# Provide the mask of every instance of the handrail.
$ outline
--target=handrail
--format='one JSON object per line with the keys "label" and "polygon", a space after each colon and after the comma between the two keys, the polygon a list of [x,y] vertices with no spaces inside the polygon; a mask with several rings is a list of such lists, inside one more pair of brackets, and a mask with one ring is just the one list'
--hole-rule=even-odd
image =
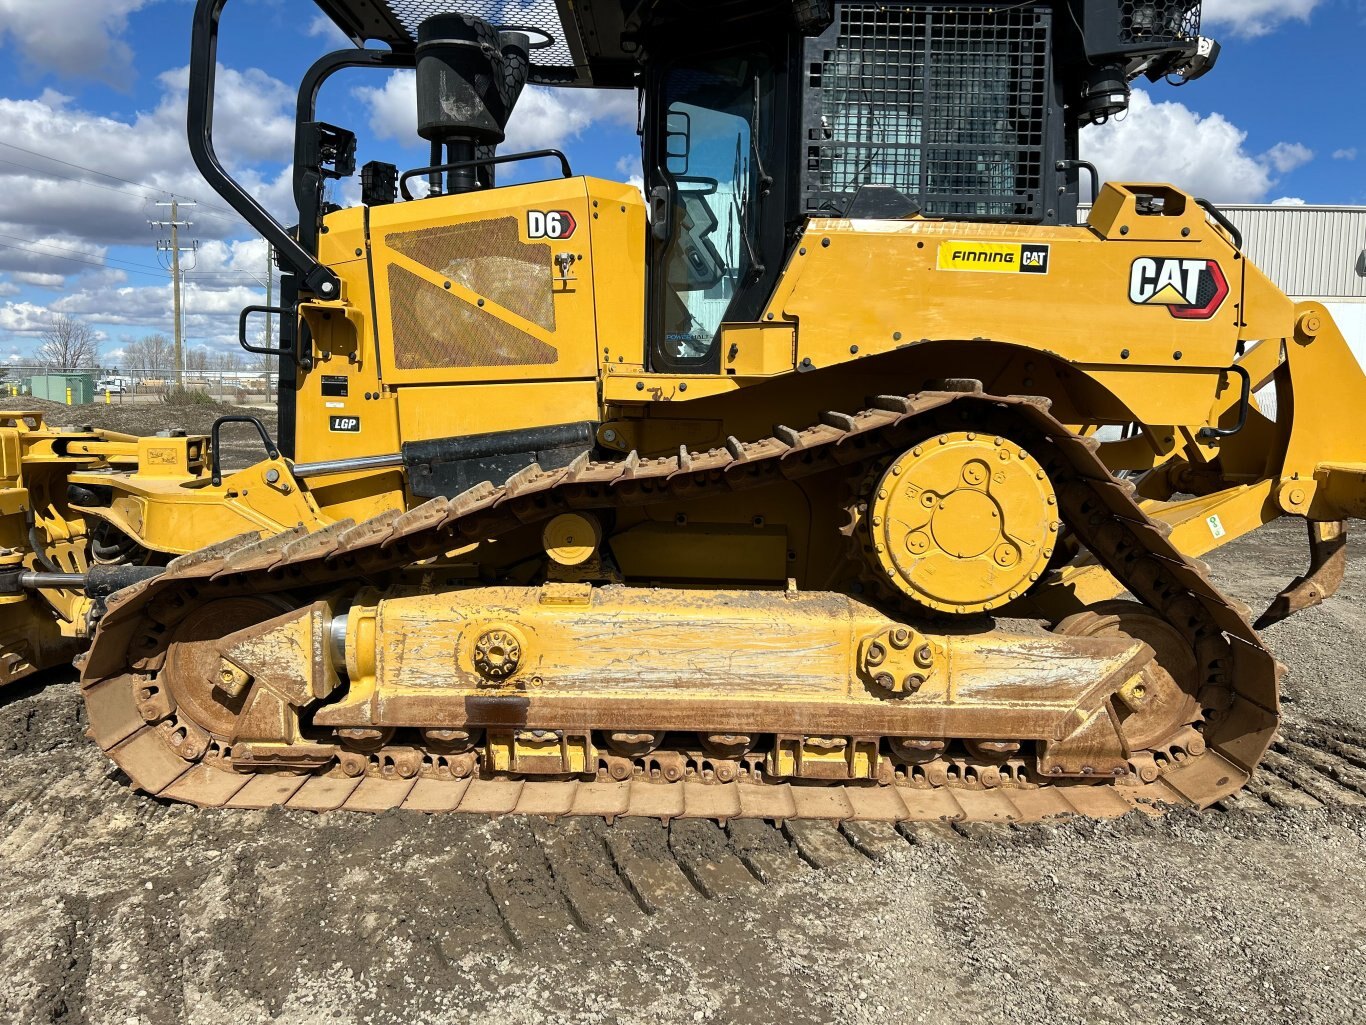
{"label": "handrail", "polygon": [[1236,250],[1242,251],[1244,240],[1241,230],[1211,201],[1201,198],[1196,198],[1195,202],[1229,234]]}
{"label": "handrail", "polygon": [[1239,403],[1239,418],[1232,428],[1204,427],[1197,433],[1200,440],[1212,440],[1234,436],[1243,430],[1247,423],[1250,409],[1252,385],[1251,376],[1246,368],[1235,363],[1225,371],[1241,376],[1241,391]]}
{"label": "handrail", "polygon": [[196,165],[210,186],[275,248],[283,266],[297,275],[306,288],[324,299],[335,299],[340,293],[340,281],[336,274],[307,252],[281,224],[225,170],[216,154],[213,142],[213,127],[219,23],[228,0],[198,0],[194,13],[189,78],[187,124],[189,148]]}
{"label": "handrail", "polygon": [[268,458],[273,460],[280,458],[280,452],[261,421],[257,417],[246,415],[227,415],[216,419],[211,428],[210,464],[212,485],[217,488],[222,482],[220,443],[220,435],[222,426],[233,423],[245,423],[255,427],[264,446]]}
{"label": "handrail", "polygon": [[418,168],[406,172],[401,176],[399,184],[401,194],[406,201],[413,201],[414,197],[406,184],[414,178],[422,177],[475,167],[490,166],[532,159],[547,158],[555,158],[559,160],[564,178],[574,177],[567,155],[557,149],[543,149],[532,151],[502,155]]}
{"label": "handrail", "polygon": [[262,314],[277,315],[283,317],[293,315],[296,310],[282,306],[249,305],[242,310],[239,320],[239,334],[238,338],[240,347],[249,353],[263,355],[276,355],[281,356],[294,355],[293,349],[283,346],[278,348],[267,346],[254,346],[247,341],[247,327],[249,318],[254,314]]}

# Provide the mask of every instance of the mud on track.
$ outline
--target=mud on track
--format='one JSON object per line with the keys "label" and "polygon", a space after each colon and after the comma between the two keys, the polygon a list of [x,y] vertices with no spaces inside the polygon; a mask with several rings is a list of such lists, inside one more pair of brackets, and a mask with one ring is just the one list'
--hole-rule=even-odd
{"label": "mud on track", "polygon": [[[86,740],[72,673],[0,696],[0,1022],[185,1023],[459,1022],[486,1017],[508,1022],[1106,1022],[1353,1021],[1366,994],[1366,605],[1360,541],[1347,588],[1333,605],[1299,616],[1267,633],[1279,657],[1290,664],[1285,739],[1250,795],[1215,813],[1008,828],[917,827],[906,832],[852,827],[628,823],[501,821],[391,813],[381,816],[201,812],[136,796]],[[1286,524],[1240,544],[1213,560],[1224,587],[1256,607],[1303,567],[1299,529]]]}

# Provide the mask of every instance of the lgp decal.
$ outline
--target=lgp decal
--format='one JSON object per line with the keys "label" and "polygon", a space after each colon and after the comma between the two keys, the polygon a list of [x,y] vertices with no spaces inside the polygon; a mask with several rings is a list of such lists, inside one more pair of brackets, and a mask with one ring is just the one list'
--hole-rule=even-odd
{"label": "lgp decal", "polygon": [[330,417],[329,427],[331,432],[346,433],[359,433],[361,428],[360,423],[360,418],[355,416],[343,416],[335,415]]}
{"label": "lgp decal", "polygon": [[940,244],[938,252],[938,266],[939,270],[1015,274],[1049,274],[1050,246],[1045,244],[949,241]]}
{"label": "lgp decal", "polygon": [[1131,270],[1129,298],[1135,305],[1166,306],[1172,316],[1179,319],[1208,320],[1217,313],[1231,290],[1219,264],[1211,260],[1145,257],[1134,261]]}
{"label": "lgp decal", "polygon": [[543,239],[562,240],[572,238],[578,226],[574,217],[568,210],[550,211],[528,211],[527,218],[528,237],[532,239]]}

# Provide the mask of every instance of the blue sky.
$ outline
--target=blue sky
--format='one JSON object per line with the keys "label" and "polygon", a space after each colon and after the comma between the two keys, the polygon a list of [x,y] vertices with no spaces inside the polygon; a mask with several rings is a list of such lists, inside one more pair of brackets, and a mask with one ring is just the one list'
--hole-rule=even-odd
{"label": "blue sky", "polygon": [[[171,328],[169,277],[159,265],[154,242],[165,234],[146,226],[170,191],[203,203],[191,216],[201,248],[186,294],[187,343],[219,353],[232,352],[236,309],[264,298],[265,249],[196,176],[184,144],[184,79],[192,4],[181,0],[0,0],[0,359],[23,361],[55,311],[84,319],[102,334],[106,362],[114,362],[124,341]],[[1171,180],[1224,202],[1293,200],[1330,204],[1366,204],[1366,118],[1361,111],[1360,61],[1366,39],[1366,0],[1207,0],[1206,31],[1224,43],[1220,66],[1208,77],[1179,90],[1160,84],[1139,95],[1124,122],[1088,131],[1083,147],[1106,177]],[[219,153],[281,217],[288,217],[288,175],[294,86],[309,62],[338,43],[307,0],[231,0],[222,30]],[[511,127],[514,147],[557,145],[568,151],[578,171],[624,180],[639,174],[633,97],[621,94],[530,92]],[[425,162],[424,147],[413,138],[412,82],[380,73],[349,72],[324,92],[321,116],[361,135],[361,156],[412,166]]]}

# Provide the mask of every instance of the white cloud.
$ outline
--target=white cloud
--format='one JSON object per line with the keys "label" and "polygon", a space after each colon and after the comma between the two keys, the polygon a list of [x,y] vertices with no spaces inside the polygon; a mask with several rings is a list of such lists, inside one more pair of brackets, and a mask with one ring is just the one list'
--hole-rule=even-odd
{"label": "white cloud", "polygon": [[1205,0],[1202,23],[1209,28],[1228,27],[1237,35],[1245,37],[1254,37],[1268,34],[1284,21],[1293,20],[1307,22],[1322,0]]}
{"label": "white cloud", "polygon": [[47,308],[28,302],[6,303],[0,310],[0,331],[4,331],[12,335],[18,335],[33,338],[39,336],[50,325],[52,314]]}
{"label": "white cloud", "polygon": [[[169,275],[159,273],[154,244],[165,232],[148,227],[148,219],[166,219],[169,212],[154,205],[171,193],[203,199],[199,207],[182,209],[182,217],[195,223],[187,235],[202,242],[199,254],[187,261],[186,316],[191,341],[233,346],[236,315],[243,305],[264,300],[265,252],[263,241],[228,241],[253,233],[206,185],[194,166],[185,141],[186,68],[159,75],[160,98],[153,108],[122,119],[85,110],[69,97],[50,90],[33,99],[0,99],[0,140],[68,163],[62,164],[0,145],[0,269],[9,283],[0,296],[0,340],[14,334],[30,338],[43,330],[41,297],[14,290],[17,285],[57,292],[49,309],[83,317],[96,326],[168,331],[171,324]],[[215,124],[218,154],[246,188],[287,223],[293,220],[290,160],[293,145],[292,90],[262,71],[220,68]],[[125,180],[153,185],[152,191],[80,170],[74,164],[98,168]],[[116,245],[138,247],[107,266],[101,266]]]}
{"label": "white cloud", "polygon": [[132,72],[132,51],[121,37],[127,26],[127,15],[147,5],[150,0],[58,0],[0,0],[0,37],[11,36],[29,66],[74,77],[96,78],[119,88],[125,87]]}
{"label": "white cloud", "polygon": [[1278,173],[1286,174],[1310,162],[1314,157],[1314,152],[1302,144],[1281,142],[1274,145],[1263,157]]}
{"label": "white cloud", "polygon": [[45,273],[33,271],[13,271],[11,275],[12,279],[21,285],[53,289],[61,287],[66,281],[66,275],[61,273]]}
{"label": "white cloud", "polygon": [[349,38],[329,16],[320,13],[313,17],[306,30],[307,36],[324,39],[330,45],[340,48],[347,45],[354,45]]}
{"label": "white cloud", "polygon": [[621,157],[618,161],[616,167],[619,174],[627,183],[633,185],[644,192],[644,182],[642,161],[639,152]]}
{"label": "white cloud", "polygon": [[353,95],[369,108],[369,126],[378,139],[397,140],[408,145],[418,146],[421,141],[417,135],[416,94],[415,74],[407,71],[392,72],[381,87],[364,86],[353,89]]}
{"label": "white cloud", "polygon": [[1342,148],[1334,151],[1331,157],[1335,160],[1353,161],[1356,159],[1358,152],[1354,146],[1349,148]]}
{"label": "white cloud", "polygon": [[1218,113],[1201,115],[1176,102],[1155,103],[1145,91],[1135,90],[1127,117],[1084,130],[1081,137],[1082,155],[1097,164],[1103,179],[1171,182],[1191,192],[1218,202],[1247,202],[1262,200],[1275,182],[1270,166],[1245,150],[1247,134]]}
{"label": "white cloud", "polygon": [[595,124],[635,125],[637,102],[634,92],[619,90],[556,90],[532,86],[525,90],[509,124],[506,146],[509,152],[549,147],[557,148],[569,141],[579,138]]}
{"label": "white cloud", "polygon": [[1303,198],[1286,196],[1278,198],[1272,201],[1272,206],[1303,206],[1307,204]]}
{"label": "white cloud", "polygon": [[[186,336],[191,345],[207,344],[220,350],[236,350],[236,318],[244,306],[263,302],[266,272],[266,245],[261,239],[227,241],[209,240],[185,264],[183,301]],[[173,300],[170,282],[129,285],[119,272],[99,272],[75,281],[57,276],[57,283],[65,283],[65,293],[45,307],[28,302],[9,302],[0,308],[0,333],[37,337],[55,312],[70,315],[94,325],[140,331],[170,331],[173,317]]]}
{"label": "white cloud", "polygon": [[[80,237],[94,247],[118,244],[149,246],[154,240],[146,221],[165,217],[154,205],[168,196],[84,171],[70,165],[91,166],[128,181],[144,183],[169,193],[206,198],[206,205],[189,215],[198,237],[223,238],[243,233],[244,224],[211,194],[194,166],[185,141],[186,68],[160,75],[161,99],[155,107],[124,120],[83,110],[69,97],[49,89],[33,100],[0,98],[0,139],[13,146],[56,158],[52,160],[0,146],[0,231],[32,240]],[[263,180],[257,166],[286,163],[293,146],[292,93],[285,85],[258,70],[240,71],[220,67],[215,137],[220,158],[239,174],[246,186],[276,210],[289,209],[289,182],[275,177]]]}
{"label": "white cloud", "polygon": [[[579,137],[596,124],[634,125],[637,107],[635,94],[629,90],[557,89],[529,86],[523,93],[509,123],[503,150],[509,152],[546,148],[558,148]],[[353,94],[370,108],[370,129],[380,139],[392,139],[411,146],[422,145],[417,133],[417,108],[415,75],[408,71],[396,71],[380,87],[358,87]]]}

